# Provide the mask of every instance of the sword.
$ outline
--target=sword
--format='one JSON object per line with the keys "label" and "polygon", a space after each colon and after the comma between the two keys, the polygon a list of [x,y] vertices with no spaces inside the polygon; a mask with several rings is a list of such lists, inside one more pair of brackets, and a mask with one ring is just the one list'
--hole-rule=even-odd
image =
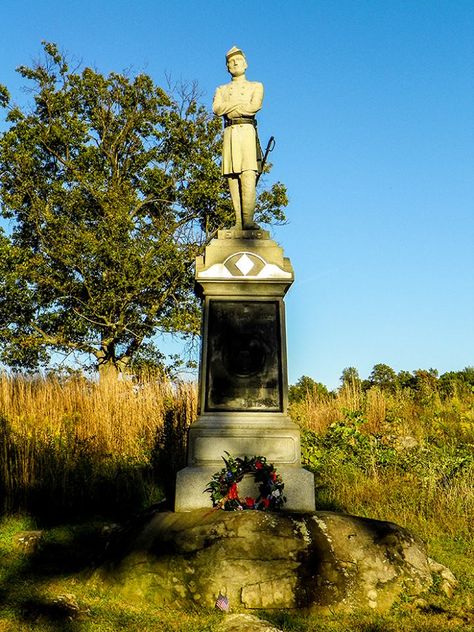
{"label": "sword", "polygon": [[259,173],[257,174],[256,183],[257,184],[264,169],[269,153],[274,149],[276,142],[274,136],[271,136],[268,142],[262,159],[261,166]]}

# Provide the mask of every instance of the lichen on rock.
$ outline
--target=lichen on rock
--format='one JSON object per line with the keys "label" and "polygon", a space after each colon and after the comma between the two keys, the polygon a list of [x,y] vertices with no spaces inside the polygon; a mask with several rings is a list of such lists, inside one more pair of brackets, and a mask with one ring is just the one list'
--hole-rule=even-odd
{"label": "lichen on rock", "polygon": [[456,580],[450,571],[428,558],[422,542],[405,529],[392,523],[325,511],[308,514],[268,513],[255,511],[235,512],[198,510],[185,513],[157,513],[145,524],[133,530],[125,531],[112,547],[116,554],[90,579],[98,584],[113,582],[124,598],[144,599],[157,605],[192,603],[213,608],[219,593],[227,596],[231,611],[280,608],[304,608],[323,611],[347,610],[364,607],[381,611],[388,609],[401,595],[417,596],[428,590],[433,583],[432,574],[439,573],[446,584],[446,591],[454,589]]}

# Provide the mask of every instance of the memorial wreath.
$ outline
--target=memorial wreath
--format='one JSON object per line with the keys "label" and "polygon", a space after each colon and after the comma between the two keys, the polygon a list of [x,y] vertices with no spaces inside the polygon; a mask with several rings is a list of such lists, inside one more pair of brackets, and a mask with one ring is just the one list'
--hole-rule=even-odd
{"label": "memorial wreath", "polygon": [[[273,464],[269,464],[264,456],[255,456],[251,458],[233,457],[226,451],[227,458],[222,457],[226,466],[220,471],[215,473],[204,492],[210,492],[213,507],[227,511],[250,510],[280,510],[286,501],[286,497],[283,494],[284,484],[281,477],[276,471]],[[259,495],[255,498],[251,497],[239,498],[238,485],[246,474],[251,474],[258,485]]]}

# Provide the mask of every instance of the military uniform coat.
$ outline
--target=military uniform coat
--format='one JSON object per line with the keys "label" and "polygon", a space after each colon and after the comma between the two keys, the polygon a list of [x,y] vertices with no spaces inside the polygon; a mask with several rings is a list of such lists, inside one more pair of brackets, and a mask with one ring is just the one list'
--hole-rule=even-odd
{"label": "military uniform coat", "polygon": [[[263,100],[263,83],[248,81],[244,78],[239,78],[217,88],[215,94],[213,102],[213,110],[215,114],[232,120],[243,117],[252,117],[261,109]],[[222,171],[224,175],[239,174],[246,170],[258,171],[257,158],[257,144],[256,131],[253,125],[248,123],[225,126],[223,138]]]}

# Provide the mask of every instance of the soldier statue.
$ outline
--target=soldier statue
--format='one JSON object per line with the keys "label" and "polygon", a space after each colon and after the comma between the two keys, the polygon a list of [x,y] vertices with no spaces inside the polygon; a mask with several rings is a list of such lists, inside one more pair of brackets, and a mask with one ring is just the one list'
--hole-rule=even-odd
{"label": "soldier statue", "polygon": [[263,83],[248,81],[245,76],[247,65],[244,53],[235,46],[226,53],[227,69],[233,79],[230,83],[220,86],[216,90],[213,102],[213,110],[216,115],[223,116],[224,125],[222,161],[222,174],[227,178],[236,218],[235,228],[249,230],[260,228],[253,220],[255,210],[257,174],[261,172],[262,164],[262,154],[257,134],[255,114],[261,109],[263,100]]}

